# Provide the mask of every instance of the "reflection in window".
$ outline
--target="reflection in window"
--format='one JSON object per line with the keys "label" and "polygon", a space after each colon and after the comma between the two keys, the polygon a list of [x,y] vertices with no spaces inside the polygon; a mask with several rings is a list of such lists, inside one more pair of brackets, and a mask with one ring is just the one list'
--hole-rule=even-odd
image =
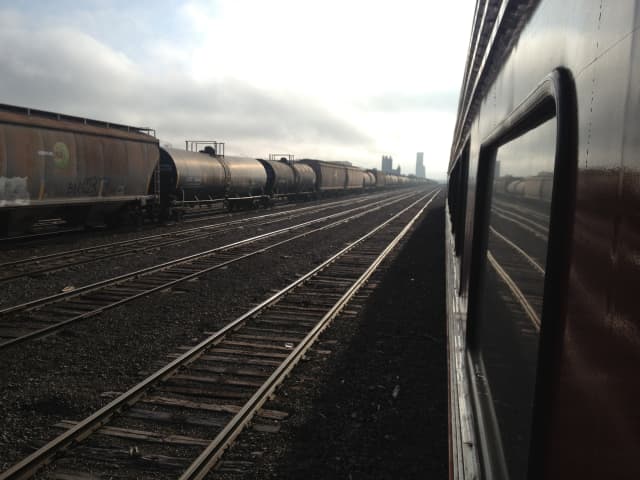
{"label": "reflection in window", "polygon": [[486,376],[485,404],[495,415],[506,466],[511,479],[526,478],[543,296],[555,151],[556,120],[552,119],[499,148],[497,152],[490,206],[487,258],[485,265],[483,289],[480,295],[480,315],[475,333],[476,354],[476,368]]}

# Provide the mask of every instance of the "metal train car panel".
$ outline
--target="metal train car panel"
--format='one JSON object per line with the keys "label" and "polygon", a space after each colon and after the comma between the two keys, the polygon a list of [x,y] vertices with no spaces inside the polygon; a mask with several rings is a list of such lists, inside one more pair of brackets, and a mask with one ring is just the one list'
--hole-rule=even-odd
{"label": "metal train car panel", "polygon": [[8,106],[0,106],[0,190],[0,217],[13,219],[16,224],[21,217],[25,224],[46,216],[55,215],[70,219],[72,215],[80,222],[87,212],[86,206],[105,213],[135,203],[142,204],[154,197],[150,193],[154,172],[158,159],[158,143],[155,138],[132,127],[114,126],[104,123]]}
{"label": "metal train car panel", "polygon": [[347,171],[345,165],[337,163],[308,159],[302,159],[298,163],[309,165],[314,171],[316,175],[316,191],[320,192],[344,190],[347,182]]}
{"label": "metal train car panel", "polygon": [[311,166],[297,162],[292,163],[292,168],[294,171],[295,177],[296,193],[311,193],[315,191],[316,179],[316,174]]}
{"label": "metal train car panel", "polygon": [[203,200],[210,198],[220,198],[224,196],[227,190],[228,183],[227,174],[223,165],[219,159],[204,153],[193,152],[172,148],[161,147],[160,151],[161,191],[172,196],[177,202]]}
{"label": "metal train car panel", "polygon": [[267,174],[264,167],[258,160],[250,158],[229,156],[225,156],[224,161],[229,172],[229,186],[227,195],[230,197],[238,197],[264,195],[267,182]]}
{"label": "metal train car panel", "polygon": [[387,173],[386,176],[386,186],[396,186],[398,183],[398,176],[395,174]]}
{"label": "metal train car panel", "polygon": [[451,377],[451,466],[453,478],[639,478],[640,467],[635,457],[640,449],[640,415],[635,404],[640,392],[635,365],[640,364],[640,330],[634,288],[640,277],[635,256],[640,250],[637,212],[639,207],[640,83],[640,2],[633,1],[610,2],[545,0],[524,2],[478,1],[463,84],[449,171],[448,305]]}
{"label": "metal train car panel", "polygon": [[346,167],[347,179],[345,187],[347,190],[360,189],[364,188],[365,184],[365,171],[361,169],[353,167]]}
{"label": "metal train car panel", "polygon": [[375,187],[375,178],[374,174],[370,171],[365,171],[363,176],[364,188],[371,188]]}
{"label": "metal train car panel", "polygon": [[377,188],[383,188],[386,186],[387,182],[386,180],[387,174],[379,170],[375,169],[371,172],[374,174],[375,180],[375,184]]}
{"label": "metal train car panel", "polygon": [[286,161],[258,160],[264,165],[267,175],[267,180],[265,192],[270,195],[284,195],[294,193],[296,190],[296,184],[295,173],[292,167]]}

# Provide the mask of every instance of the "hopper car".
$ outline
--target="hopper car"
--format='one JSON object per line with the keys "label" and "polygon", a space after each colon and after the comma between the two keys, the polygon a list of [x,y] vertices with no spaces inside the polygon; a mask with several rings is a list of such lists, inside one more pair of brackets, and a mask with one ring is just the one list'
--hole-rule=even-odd
{"label": "hopper car", "polygon": [[640,1],[477,0],[448,171],[446,259],[449,363],[450,473],[451,479],[640,479],[640,424],[638,366],[640,362],[640,312],[637,301],[637,286],[640,279],[640,188]]}
{"label": "hopper car", "polygon": [[23,230],[38,218],[59,217],[73,223],[89,221],[97,217],[115,223],[124,213],[136,215],[154,202],[158,179],[156,173],[158,143],[150,129],[137,128],[17,107],[3,106],[0,110],[0,234],[6,234],[11,230]]}

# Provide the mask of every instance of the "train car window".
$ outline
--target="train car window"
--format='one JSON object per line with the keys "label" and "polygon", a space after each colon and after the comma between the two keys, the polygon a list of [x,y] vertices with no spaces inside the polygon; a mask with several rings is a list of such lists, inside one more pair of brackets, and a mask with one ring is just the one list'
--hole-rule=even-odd
{"label": "train car window", "polygon": [[459,207],[457,203],[457,200],[459,188],[459,173],[460,167],[458,162],[455,166],[451,171],[449,176],[447,197],[450,214],[451,224],[451,233],[455,235],[456,229],[456,225],[457,211]]}
{"label": "train car window", "polygon": [[474,369],[484,377],[484,402],[496,424],[504,462],[509,478],[526,478],[527,473],[540,332],[545,284],[545,277],[556,147],[556,117],[499,146],[496,151],[487,194],[487,219],[486,260],[479,274],[482,279],[478,297],[478,311],[474,324]]}
{"label": "train car window", "polygon": [[577,164],[577,106],[573,76],[569,70],[558,68],[545,77],[535,89],[480,142],[473,194],[473,211],[468,213],[470,229],[467,306],[465,366],[468,370],[470,403],[473,411],[474,433],[478,438],[478,460],[485,477],[499,479],[542,478],[546,441],[553,431],[549,422],[557,385],[556,364],[559,354],[559,341],[565,330],[566,293],[569,276],[569,261],[574,213]]}
{"label": "train car window", "polygon": [[458,206],[455,221],[455,252],[457,256],[461,256],[464,242],[466,215],[465,217],[466,209],[468,182],[469,158],[469,142],[468,140],[458,162],[459,167],[458,184],[458,188],[456,202]]}

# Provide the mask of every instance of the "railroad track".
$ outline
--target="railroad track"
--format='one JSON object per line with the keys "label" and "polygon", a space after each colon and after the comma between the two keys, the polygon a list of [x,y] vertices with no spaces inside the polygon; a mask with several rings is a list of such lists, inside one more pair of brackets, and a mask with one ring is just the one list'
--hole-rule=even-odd
{"label": "railroad track", "polygon": [[89,247],[81,248],[34,257],[29,257],[0,264],[0,283],[5,282],[27,276],[32,276],[65,269],[74,266],[127,255],[131,255],[150,250],[208,238],[221,231],[225,231],[231,228],[254,226],[265,226],[280,221],[284,218],[293,218],[346,205],[352,205],[369,201],[372,197],[337,201],[327,204],[305,207],[257,216],[195,227],[174,231]]}
{"label": "railroad track", "polygon": [[302,277],[196,345],[178,354],[174,360],[82,421],[63,421],[58,426],[66,431],[2,474],[0,480],[32,478],[37,472],[39,478],[72,479],[107,478],[179,478],[183,480],[203,478],[248,423],[254,420],[268,424],[277,422],[286,416],[285,412],[262,410],[263,405],[331,321],[345,308],[437,195],[439,191],[421,197]]}
{"label": "railroad track", "polygon": [[[13,346],[51,334],[76,322],[96,316],[107,310],[172,287],[212,271],[266,252],[285,243],[325,230],[333,228],[404,200],[418,194],[411,192],[397,197],[359,206],[252,237],[164,263],[67,291],[0,310],[0,349]],[[331,223],[318,226],[326,221]],[[284,239],[277,238],[287,234]]]}
{"label": "railroad track", "polygon": [[48,231],[38,232],[22,235],[17,235],[0,238],[0,245],[12,245],[18,243],[43,240],[72,233],[79,233],[84,231],[84,227],[71,227],[67,228],[60,228],[53,231]]}
{"label": "railroad track", "polygon": [[[12,235],[5,237],[0,237],[0,245],[9,245],[14,246],[18,244],[23,245],[29,242],[35,241],[36,242],[72,233],[78,234],[94,228],[82,225],[76,226],[66,226],[63,221],[56,219],[50,219],[48,220],[43,220],[33,227],[33,232],[28,234]],[[184,214],[181,223],[193,223],[206,221],[219,216],[229,213],[221,205],[214,208],[204,208]],[[154,227],[153,223],[138,227],[123,225],[115,228],[116,231],[126,232],[136,230],[143,228],[147,229]],[[281,208],[297,202],[285,202],[274,206],[274,208]]]}
{"label": "railroad track", "polygon": [[494,205],[491,209],[491,214],[501,218],[511,223],[515,224],[520,228],[532,234],[537,238],[546,241],[548,237],[548,222],[544,224],[530,218],[519,213],[515,213],[510,209],[508,210]]}
{"label": "railroad track", "polygon": [[549,225],[549,204],[543,204],[543,208],[534,208],[529,205],[525,205],[516,199],[510,198],[508,202],[505,197],[499,197],[492,200],[493,204],[512,213],[526,216],[528,218],[537,220],[541,225]]}
{"label": "railroad track", "polygon": [[[540,262],[510,239],[490,226],[489,248],[487,252],[487,263],[494,271],[501,283],[498,288],[503,290],[500,293],[503,298],[512,298],[520,307],[536,331],[540,331],[543,301],[543,285],[545,273],[544,260]],[[517,313],[516,317],[519,323],[524,316]]]}

